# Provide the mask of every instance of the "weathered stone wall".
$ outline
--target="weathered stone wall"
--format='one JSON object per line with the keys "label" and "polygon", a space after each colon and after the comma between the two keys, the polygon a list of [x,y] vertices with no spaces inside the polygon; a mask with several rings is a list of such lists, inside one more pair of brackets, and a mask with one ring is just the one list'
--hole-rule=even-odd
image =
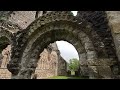
{"label": "weathered stone wall", "polygon": [[67,75],[67,63],[59,54],[58,67],[58,76],[62,76]]}
{"label": "weathered stone wall", "polygon": [[[7,17],[6,17],[8,21],[9,21],[13,23],[17,24],[23,29],[27,28],[27,26],[31,24],[36,18],[35,15],[36,17],[36,11],[16,11],[10,12],[11,11],[7,12],[6,12],[4,16],[7,15]],[[39,11],[37,18],[38,17],[39,17],[43,15],[43,11]],[[49,12],[51,11],[46,11]]]}
{"label": "weathered stone wall", "polygon": [[0,79],[10,79],[11,77],[11,72],[8,71],[7,66],[8,63],[10,59],[10,54],[11,46],[9,44],[2,52],[2,57],[0,61],[1,61],[0,68]]}
{"label": "weathered stone wall", "polygon": [[[47,51],[47,49],[44,50],[40,57],[40,59],[38,63],[38,66],[35,73],[36,74],[38,75],[38,78],[47,77],[53,76],[57,75],[57,68],[58,56],[56,52],[57,49],[58,51],[57,45],[55,44],[51,44],[50,47],[52,46],[51,50],[52,50],[51,52]],[[24,29],[31,23],[35,20],[36,12],[37,11],[1,11],[0,14],[1,18],[0,19],[7,21],[9,21],[14,24],[18,25],[21,29],[20,30]],[[7,72],[8,74],[9,72],[6,67],[6,64],[7,66],[9,56],[5,55],[1,55],[3,56],[3,59],[1,61],[1,68],[5,68],[4,69],[7,76]],[[43,12],[44,11],[39,11],[38,16],[38,17],[42,16]],[[2,75],[3,69],[1,69],[2,71],[0,73],[1,73],[1,77],[3,77],[3,73]],[[6,50],[7,53],[9,50],[9,48],[6,49],[8,50],[5,49],[2,51]],[[19,30],[15,31],[11,30],[13,31],[11,32],[16,32]],[[9,77],[9,74],[8,75]]]}
{"label": "weathered stone wall", "polygon": [[0,79],[11,79],[11,72],[8,71],[7,68],[0,68]]}
{"label": "weathered stone wall", "polygon": [[116,48],[116,52],[118,57],[119,62],[120,60],[120,11],[106,11],[108,20],[109,20],[109,25],[111,29],[112,34]]}
{"label": "weathered stone wall", "polygon": [[54,44],[50,44],[47,49],[43,49],[45,50],[40,54],[40,58],[38,62],[38,65],[35,71],[35,75],[36,74],[38,79],[42,78],[46,78],[59,75],[66,75],[66,71],[67,65],[66,67],[66,62],[60,55],[60,53],[58,53],[58,48],[56,44],[57,43],[52,43]]}
{"label": "weathered stone wall", "polygon": [[57,61],[58,60],[56,52],[52,51],[51,53],[46,50],[48,49],[44,49],[44,51],[40,54],[40,58],[38,62],[38,65],[36,69],[35,74],[37,74],[37,78],[39,79],[40,78],[44,78],[47,77],[45,78],[49,77],[56,76]]}
{"label": "weathered stone wall", "polygon": [[101,59],[92,61],[90,61],[87,63],[89,68],[88,73],[89,71],[89,78],[94,79],[92,78],[96,79],[94,78],[98,79],[100,78],[101,79],[109,79],[113,78],[113,74],[111,70],[111,66],[114,65],[115,62],[107,58],[105,58]]}
{"label": "weathered stone wall", "polygon": [[37,74],[37,78],[35,79],[45,79],[50,77],[57,76],[55,74],[55,70],[53,69],[41,69],[43,70],[39,69],[36,69],[35,74],[36,76]]}
{"label": "weathered stone wall", "polygon": [[31,23],[35,20],[36,11],[15,11],[11,13],[8,19],[10,21],[13,23],[15,23],[19,25],[20,27],[24,29]]}
{"label": "weathered stone wall", "polygon": [[[82,69],[81,67],[81,72],[84,72],[84,75],[88,75],[91,78],[111,78],[113,74],[112,68],[113,70],[113,65],[114,65],[116,61],[117,63],[116,52],[114,46],[114,42],[112,37],[111,30],[108,24],[109,18],[107,20],[108,14],[107,16],[105,11],[78,11],[78,16],[77,14],[78,20],[79,22],[83,21],[84,22],[89,22],[90,27],[91,25],[91,30],[93,31],[89,32],[89,33],[92,40],[92,42],[96,51],[96,55],[95,53],[89,53],[89,54],[91,58],[90,60],[86,58],[87,61],[85,66],[83,65],[79,65],[83,67]],[[86,43],[85,47],[90,45],[89,44],[89,43]],[[98,57],[94,59],[93,59],[93,55],[96,56]],[[82,62],[85,63],[85,60]],[[110,63],[112,64],[108,64],[108,62]],[[117,16],[118,15],[114,16],[117,17]],[[87,34],[87,29],[86,32]],[[94,60],[91,60],[92,59]]]}
{"label": "weathered stone wall", "polygon": [[[82,44],[86,51],[86,55],[85,53],[80,54],[82,53],[80,52],[85,52],[84,50],[81,50],[79,42],[76,43],[76,41],[73,39],[71,41],[69,37],[69,40],[73,43],[75,42],[74,46],[75,45],[78,45],[78,51],[80,55],[80,60],[84,60],[83,62],[88,64],[84,64],[88,67],[89,74],[88,74],[92,79],[92,77],[103,78],[110,78],[112,74],[111,74],[111,65],[107,64],[109,65],[106,64],[107,60],[111,63],[111,59],[115,59],[117,62],[116,56],[116,52],[114,49],[114,43],[116,47],[115,47],[117,51],[117,55],[120,62],[120,52],[119,48],[120,36],[119,24],[120,18],[119,20],[120,12],[118,11],[107,11],[107,16],[111,30],[108,26],[107,20],[106,17],[106,13],[102,11],[89,11],[87,12],[80,12],[80,16],[82,16],[83,16],[79,23],[82,28],[80,26],[81,30],[83,27],[87,25],[86,21],[89,24],[88,27],[81,31],[84,31],[84,33],[83,32],[76,31],[80,29],[78,28],[76,29],[75,30],[74,27],[68,27],[73,25],[68,24],[67,28],[68,30],[67,31],[71,30],[70,32],[74,34],[76,37],[78,34],[78,38],[80,37],[80,40],[78,39],[76,40],[79,41],[81,40],[81,42]],[[11,12],[9,11],[3,14],[5,15],[2,16],[7,16],[5,20],[7,20],[13,23],[15,23],[19,25],[22,29],[25,29],[31,22],[35,20],[36,11],[13,11]],[[45,30],[47,31],[47,22],[44,22],[49,19],[42,17],[43,18],[39,20],[37,20],[33,23],[31,24],[31,28],[26,30],[25,38],[29,38],[30,34],[31,36],[33,32],[37,30],[35,29],[41,27],[40,23],[41,24],[44,25],[46,24],[46,26]],[[55,55],[56,55],[52,47],[51,49],[47,49],[47,52],[49,52],[48,56],[44,56],[40,61],[43,61],[40,63],[45,63],[46,64],[41,64],[41,66],[44,65],[42,70],[39,72],[43,72],[49,69],[47,69],[47,66],[49,64],[44,62],[48,62],[47,59],[50,60],[52,60],[50,58],[55,58],[53,60],[57,60]],[[62,29],[65,28],[64,23],[60,25],[57,25],[56,20],[58,23],[59,20],[63,21],[63,20],[58,13],[56,12],[53,13],[44,15],[46,16],[45,17],[51,18],[50,16],[50,15],[53,16],[53,21],[50,19],[50,22],[55,22],[55,23],[52,28],[55,29],[55,27],[62,28]],[[72,24],[74,21],[72,17],[65,18],[67,17],[61,14],[65,20],[66,21],[71,21],[72,19]],[[49,72],[49,73],[53,72],[56,76],[57,74],[54,73],[60,68],[56,69],[54,67],[53,71]],[[39,52],[39,48],[34,48],[36,49],[32,52],[37,55],[40,53],[34,53],[38,50]],[[40,32],[33,38],[36,38],[35,44],[39,39],[37,40],[38,37],[36,36],[39,36]],[[56,63],[59,64],[59,62],[52,61],[48,63]],[[40,76],[43,76],[47,73],[41,73],[42,75]],[[45,39],[47,36],[48,32],[47,34],[44,34],[46,37],[44,37]],[[24,42],[25,40],[26,39],[21,40],[21,37],[20,40]],[[80,24],[82,19],[83,19],[82,24]],[[30,44],[31,45],[33,45],[28,43],[28,48]],[[27,56],[32,56],[32,54],[31,54]],[[61,33],[59,38],[60,38],[62,34]],[[37,68],[36,71],[40,69],[38,68]],[[88,28],[90,30],[85,30]],[[112,31],[112,35],[111,37],[111,33]],[[81,37],[82,35],[85,37]],[[58,17],[55,16],[59,15]],[[45,21],[44,21],[43,19],[45,19]],[[86,22],[85,22],[84,22],[85,19]],[[64,35],[67,36],[67,34]],[[41,47],[38,45],[37,45],[37,46]],[[25,52],[27,50],[26,48]],[[112,68],[112,69],[116,69],[114,68]],[[86,69],[82,70],[85,71],[85,70]],[[65,15],[67,14],[66,12]],[[85,35],[82,34],[84,34],[85,32]],[[32,39],[31,42],[32,44]],[[113,35],[113,39],[112,38]],[[50,57],[49,56],[50,53]],[[104,63],[105,61],[105,65]],[[52,75],[50,74],[52,76],[53,74]]]}

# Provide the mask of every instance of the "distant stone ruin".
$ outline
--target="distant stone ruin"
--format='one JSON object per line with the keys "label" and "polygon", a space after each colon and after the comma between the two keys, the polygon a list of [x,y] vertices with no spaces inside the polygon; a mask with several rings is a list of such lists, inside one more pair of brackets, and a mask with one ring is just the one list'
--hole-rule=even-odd
{"label": "distant stone ruin", "polygon": [[[33,74],[31,78],[34,78],[34,75],[36,75],[36,79],[43,79],[55,76],[64,75],[66,75],[67,71],[66,65],[67,65],[66,61],[61,57],[57,46],[56,43],[52,43],[54,44],[50,44],[47,49],[43,49],[45,50],[40,54],[39,62],[38,60],[37,66],[38,65],[36,69],[34,74]],[[10,53],[11,47],[9,44],[2,52],[2,58],[0,60],[1,61],[0,68],[0,79],[10,79],[11,77],[11,73],[8,71],[7,66],[8,62],[9,64],[10,57]]]}

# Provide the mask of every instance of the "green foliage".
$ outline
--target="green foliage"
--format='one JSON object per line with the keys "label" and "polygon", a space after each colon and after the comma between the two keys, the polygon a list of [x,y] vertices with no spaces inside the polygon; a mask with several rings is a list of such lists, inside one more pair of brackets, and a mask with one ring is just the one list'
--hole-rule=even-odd
{"label": "green foliage", "polygon": [[79,64],[80,66],[79,61],[79,60],[75,58],[72,59],[71,58],[69,64],[68,62],[68,67],[70,71],[77,71],[79,68]]}

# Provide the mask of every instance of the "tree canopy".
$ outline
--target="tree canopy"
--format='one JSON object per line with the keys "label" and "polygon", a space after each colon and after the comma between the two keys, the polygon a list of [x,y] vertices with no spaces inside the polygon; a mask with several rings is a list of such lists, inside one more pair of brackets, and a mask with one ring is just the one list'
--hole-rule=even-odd
{"label": "tree canopy", "polygon": [[71,58],[69,64],[68,62],[68,67],[70,71],[77,71],[79,68],[79,64],[80,66],[79,61],[79,60],[75,58],[72,59]]}

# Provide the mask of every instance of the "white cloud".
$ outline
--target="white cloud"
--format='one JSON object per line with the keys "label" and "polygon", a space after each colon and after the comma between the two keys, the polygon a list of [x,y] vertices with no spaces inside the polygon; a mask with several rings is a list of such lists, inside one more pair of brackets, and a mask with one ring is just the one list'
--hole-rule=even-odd
{"label": "white cloud", "polygon": [[75,58],[79,59],[78,53],[77,52],[73,45],[65,41],[56,41],[58,48],[60,51],[61,55],[65,60],[69,62],[70,59]]}

